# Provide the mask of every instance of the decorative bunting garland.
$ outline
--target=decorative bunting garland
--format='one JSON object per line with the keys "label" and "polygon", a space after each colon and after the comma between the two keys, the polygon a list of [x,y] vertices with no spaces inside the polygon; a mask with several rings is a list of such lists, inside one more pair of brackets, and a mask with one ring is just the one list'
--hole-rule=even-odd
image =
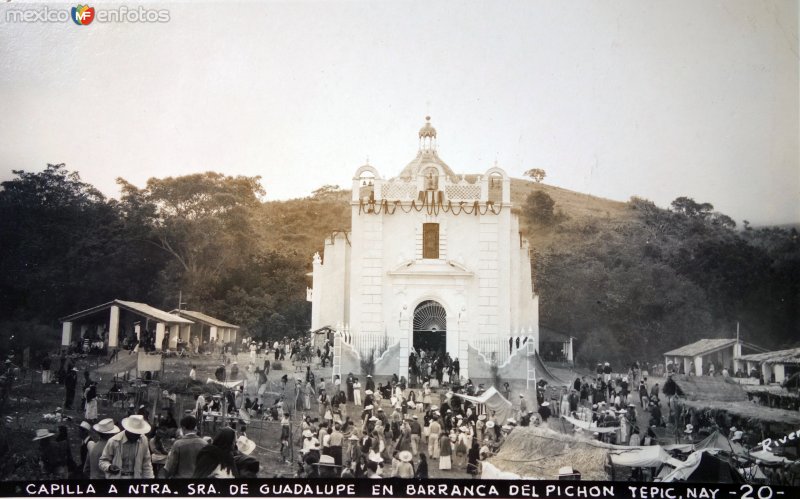
{"label": "decorative bunting garland", "polygon": [[379,215],[383,213],[390,215],[394,214],[399,206],[403,213],[409,213],[413,210],[421,213],[424,209],[428,215],[437,215],[441,212],[456,215],[463,213],[470,215],[485,215],[490,212],[496,215],[500,214],[503,208],[502,204],[496,209],[493,201],[488,201],[481,208],[480,201],[475,200],[470,206],[463,200],[454,206],[450,199],[445,204],[441,199],[429,201],[428,191],[420,204],[417,204],[417,200],[412,200],[407,210],[400,199],[391,202],[385,199],[377,203],[373,198],[366,202],[362,199],[359,200],[359,214],[365,213]]}

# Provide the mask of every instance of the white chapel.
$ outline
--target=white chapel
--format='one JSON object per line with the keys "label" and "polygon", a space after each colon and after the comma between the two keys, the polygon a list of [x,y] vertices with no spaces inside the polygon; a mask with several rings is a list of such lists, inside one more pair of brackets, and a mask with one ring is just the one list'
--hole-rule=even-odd
{"label": "white chapel", "polygon": [[376,355],[392,353],[392,359],[382,359],[403,376],[407,374],[409,353],[420,350],[445,352],[460,359],[462,372],[469,377],[468,350],[479,352],[487,362],[504,362],[509,356],[513,338],[525,337],[538,348],[538,298],[532,286],[529,244],[520,234],[518,211],[512,206],[509,175],[496,165],[481,174],[457,174],[437,154],[437,132],[428,118],[419,132],[419,146],[416,156],[393,178],[384,177],[375,166],[367,164],[357,169],[353,178],[351,205],[352,217],[351,232],[336,233],[326,240],[322,257],[316,253],[313,263],[312,330],[328,326],[340,332],[347,346],[362,355],[372,352]]}

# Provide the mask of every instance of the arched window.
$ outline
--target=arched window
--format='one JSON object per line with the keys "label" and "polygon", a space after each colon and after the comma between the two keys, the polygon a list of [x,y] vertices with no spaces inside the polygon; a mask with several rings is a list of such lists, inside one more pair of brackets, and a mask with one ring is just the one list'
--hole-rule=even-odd
{"label": "arched window", "polygon": [[423,259],[439,259],[439,223],[423,223]]}
{"label": "arched window", "polygon": [[496,204],[500,204],[502,202],[503,194],[503,178],[500,174],[496,173],[491,173],[488,178],[488,200]]}

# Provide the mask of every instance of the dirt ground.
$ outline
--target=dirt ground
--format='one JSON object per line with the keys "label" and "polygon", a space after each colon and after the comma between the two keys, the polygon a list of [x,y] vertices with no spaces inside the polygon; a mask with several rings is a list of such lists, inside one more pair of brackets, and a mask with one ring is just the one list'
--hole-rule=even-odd
{"label": "dirt ground", "polygon": [[[65,405],[65,390],[62,384],[41,384],[41,372],[33,369],[25,372],[15,384],[3,410],[0,425],[0,476],[10,480],[48,479],[52,477],[43,474],[38,467],[38,446],[32,440],[37,429],[46,428],[53,432],[57,431],[58,422],[44,417]],[[129,391],[129,399],[115,404],[101,400],[98,406],[98,419],[112,417],[117,422],[128,415],[130,401],[137,407],[144,405],[151,411],[151,419],[169,402],[161,396],[164,388],[176,388],[189,381],[188,375],[192,365],[196,365],[197,379],[203,381],[214,377],[214,371],[220,364],[220,356],[201,355],[187,358],[169,357],[164,359],[164,373],[161,380],[152,382],[145,388],[134,389],[130,383],[119,383],[124,391]],[[253,419],[246,429],[247,436],[258,445],[253,454],[261,463],[260,478],[295,476],[296,463],[285,464],[279,452],[280,423]],[[80,372],[73,409],[64,411],[66,419],[63,423],[68,429],[73,459],[79,460],[80,437],[78,427],[84,417],[80,407],[80,392],[83,382],[83,370],[88,368],[92,379],[98,382],[98,392],[102,397],[110,390],[113,378],[105,364],[105,359],[80,358],[75,361]],[[282,370],[270,372],[268,390],[265,403],[269,404],[283,394],[288,408],[296,396],[294,379],[304,377],[307,364],[295,365],[286,359]],[[185,410],[194,408],[194,396],[178,393],[172,408],[176,420],[180,420]],[[437,478],[472,478],[462,469],[439,471],[437,461],[429,461],[430,476]],[[300,425],[306,411],[291,411],[294,461],[298,458]],[[315,363],[312,368],[317,380],[324,378],[330,388],[331,367],[322,368]],[[251,360],[249,354],[243,353],[229,359],[237,361],[242,373]],[[289,374],[289,381],[284,392],[280,379],[283,374]],[[314,400],[309,415],[319,417],[317,404]],[[348,414],[361,414],[354,404],[348,404]],[[206,434],[213,434],[215,427],[209,424],[205,428]],[[265,358],[262,354],[256,360],[255,365],[263,365]],[[385,383],[389,379],[375,379],[376,383]],[[389,412],[388,401],[383,401],[383,407]],[[439,391],[433,397],[443,396],[444,391]],[[270,362],[274,364],[274,356],[269,356]]]}

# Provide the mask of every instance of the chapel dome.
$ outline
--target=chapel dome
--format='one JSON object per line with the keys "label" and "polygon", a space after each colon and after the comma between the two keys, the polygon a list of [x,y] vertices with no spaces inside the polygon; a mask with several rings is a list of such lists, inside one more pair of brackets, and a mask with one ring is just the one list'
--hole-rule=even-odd
{"label": "chapel dome", "polygon": [[437,134],[436,129],[432,126],[430,122],[431,118],[430,116],[426,116],[426,122],[423,126],[419,131],[419,139],[426,138],[436,138]]}

